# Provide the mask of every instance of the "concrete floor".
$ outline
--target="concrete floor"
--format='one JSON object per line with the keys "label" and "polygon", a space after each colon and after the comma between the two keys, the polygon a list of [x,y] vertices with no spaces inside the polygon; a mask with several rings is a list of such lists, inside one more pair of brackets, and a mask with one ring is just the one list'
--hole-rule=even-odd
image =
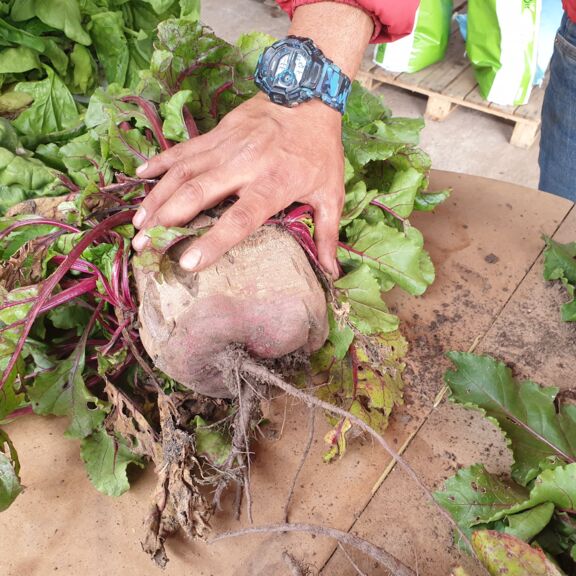
{"label": "concrete floor", "polygon": [[[512,132],[512,125],[501,119],[472,110],[459,108],[455,110],[444,122],[428,121],[423,132],[421,146],[432,158],[434,168],[482,176],[536,188],[539,176],[538,159],[538,141],[527,151],[512,146],[508,143]],[[280,37],[286,35],[289,23],[288,18],[271,0],[203,0],[203,21],[214,29],[217,34],[231,42],[243,33],[256,30]],[[392,87],[381,87],[378,91],[396,116],[423,116],[426,98]]]}

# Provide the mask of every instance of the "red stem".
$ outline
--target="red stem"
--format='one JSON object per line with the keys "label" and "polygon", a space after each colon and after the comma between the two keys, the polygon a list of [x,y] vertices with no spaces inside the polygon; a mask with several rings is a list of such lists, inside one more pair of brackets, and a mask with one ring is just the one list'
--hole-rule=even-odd
{"label": "red stem", "polygon": [[14,351],[2,376],[0,383],[0,388],[3,387],[15,366],[24,346],[31,329],[45,303],[49,300],[51,293],[88,246],[95,240],[116,226],[130,222],[136,212],[133,209],[115,214],[100,223],[83,237],[68,255],[64,261],[44,283],[36,302],[27,316],[24,328]]}
{"label": "red stem", "polygon": [[233,87],[233,81],[227,81],[215,90],[214,94],[212,95],[210,111],[211,116],[216,119],[218,115],[218,102],[221,94]]}
{"label": "red stem", "polygon": [[184,104],[182,112],[185,125],[188,133],[189,139],[195,138],[195,137],[199,136],[199,131],[193,116],[191,112],[188,107]]}
{"label": "red stem", "polygon": [[171,145],[164,135],[163,132],[163,123],[154,105],[147,100],[139,96],[126,96],[122,98],[122,102],[127,102],[135,104],[140,107],[151,125],[151,128],[162,150],[166,150],[171,147]]}
{"label": "red stem", "polygon": [[371,200],[370,204],[378,207],[390,214],[399,220],[404,223],[405,219],[392,209],[380,202],[376,200]]}
{"label": "red stem", "polygon": [[49,225],[61,228],[70,232],[77,233],[82,232],[77,228],[59,221],[45,218],[31,218],[23,220],[16,221],[0,232],[0,241],[17,229],[25,226],[36,225]]}

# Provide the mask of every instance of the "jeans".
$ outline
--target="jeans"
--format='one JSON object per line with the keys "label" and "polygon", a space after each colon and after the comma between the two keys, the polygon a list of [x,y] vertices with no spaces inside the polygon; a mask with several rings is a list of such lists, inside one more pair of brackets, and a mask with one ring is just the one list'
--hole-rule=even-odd
{"label": "jeans", "polygon": [[556,39],[554,53],[550,66],[550,81],[545,95],[542,113],[542,124],[539,163],[541,172],[539,189],[576,201],[576,23],[572,22],[565,13]]}

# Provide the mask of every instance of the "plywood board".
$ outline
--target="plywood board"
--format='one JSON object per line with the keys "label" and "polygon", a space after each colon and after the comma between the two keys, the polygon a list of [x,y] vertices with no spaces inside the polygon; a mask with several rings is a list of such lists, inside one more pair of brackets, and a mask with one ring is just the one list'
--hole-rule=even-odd
{"label": "plywood board", "polygon": [[[477,352],[491,354],[510,364],[519,378],[531,378],[542,384],[574,389],[574,359],[576,355],[576,325],[560,322],[559,307],[566,298],[560,286],[545,282],[542,277],[542,258],[538,258],[492,325],[479,342]],[[419,489],[398,469],[394,469],[354,526],[354,532],[380,545],[415,567],[415,550],[419,551],[419,573],[433,576],[448,575],[454,563],[464,563],[472,575],[485,573],[453,547],[450,527],[430,505]],[[502,473],[509,471],[510,455],[500,434],[478,414],[460,407],[444,403],[430,415],[406,452],[406,458],[430,488],[436,489],[460,467],[482,461],[491,472]],[[333,576],[352,576],[356,574],[340,551],[336,551],[322,574]],[[576,240],[576,209],[572,209],[554,236],[557,241],[567,242]],[[353,553],[354,560],[372,576],[386,573],[372,568],[369,561]],[[543,246],[536,233],[530,232],[536,239]],[[466,346],[454,346],[459,350],[466,350]]]}
{"label": "plywood board", "polygon": [[[412,349],[409,362],[409,381],[404,408],[398,411],[387,437],[397,446],[401,446],[423,425],[439,387],[443,367],[437,356],[445,349],[470,343],[479,334],[486,332],[536,259],[540,249],[539,232],[552,234],[571,206],[569,202],[521,188],[457,174],[434,173],[431,187],[454,186],[454,196],[434,214],[420,214],[413,222],[423,230],[438,271],[438,281],[425,297],[417,299],[394,292],[387,299],[400,315]],[[23,480],[28,489],[7,512],[0,515],[0,542],[11,553],[3,556],[2,576],[42,576],[57,570],[58,574],[95,576],[120,573],[124,576],[156,574],[156,570],[139,548],[143,519],[154,482],[151,470],[136,479],[133,490],[116,500],[99,495],[87,481],[79,456],[77,443],[63,438],[64,421],[31,417],[14,422],[8,429],[21,453]],[[371,490],[390,461],[370,442],[355,441],[344,461],[328,466],[321,463],[323,433],[328,429],[319,414],[314,446],[299,483],[291,520],[328,524],[347,531],[371,499]],[[166,575],[223,576],[287,575],[279,556],[286,548],[321,568],[333,552],[333,542],[296,535],[249,538],[212,545],[176,540],[167,547],[171,559]],[[252,468],[255,520],[257,524],[281,521],[285,497],[306,438],[307,410],[301,406],[288,404],[286,411],[284,398],[273,401],[268,414],[278,430],[283,429],[280,440],[260,442]],[[227,511],[216,516],[214,531],[246,526],[246,520],[236,523]]]}

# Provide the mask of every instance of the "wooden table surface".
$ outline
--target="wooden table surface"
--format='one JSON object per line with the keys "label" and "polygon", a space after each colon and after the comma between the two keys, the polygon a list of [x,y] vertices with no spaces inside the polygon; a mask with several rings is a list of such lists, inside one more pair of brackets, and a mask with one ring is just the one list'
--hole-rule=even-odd
{"label": "wooden table surface", "polygon": [[[435,489],[460,466],[482,461],[490,471],[505,471],[510,459],[496,431],[474,413],[444,402],[434,407],[448,363],[442,353],[451,350],[468,350],[475,342],[479,351],[493,354],[512,365],[518,374],[543,384],[564,387],[574,386],[573,360],[576,355],[576,327],[560,322],[559,307],[565,297],[559,287],[542,281],[542,233],[563,241],[576,240],[576,212],[572,203],[550,195],[504,183],[453,173],[433,172],[431,189],[453,187],[453,196],[433,214],[417,214],[411,221],[422,230],[437,270],[437,281],[423,297],[415,298],[394,291],[386,299],[402,319],[402,330],[410,342],[405,405],[395,412],[387,437],[404,455],[429,487]],[[85,575],[90,576],[152,576],[160,573],[140,549],[142,523],[155,482],[151,469],[136,477],[131,491],[116,500],[99,494],[88,482],[80,459],[78,443],[64,438],[65,420],[25,417],[10,425],[7,429],[19,450],[25,491],[10,509],[0,515],[1,576]],[[403,472],[390,466],[390,458],[368,440],[355,440],[343,460],[330,465],[322,464],[323,437],[328,427],[319,415],[313,447],[299,481],[292,508],[291,521],[324,524],[351,531],[382,546],[427,576],[447,576],[455,563],[463,563],[472,575],[481,574],[472,562],[455,551],[447,524]],[[325,576],[354,576],[356,572],[331,540],[291,534],[246,537],[210,545],[177,538],[167,546],[170,562],[164,573],[169,576],[289,576],[280,556],[285,549],[310,563]],[[281,397],[267,405],[268,417],[283,431],[279,440],[260,442],[252,470],[255,524],[281,522],[286,494],[307,438],[307,408]],[[213,522],[215,532],[247,525],[245,519],[238,523],[222,512]],[[353,558],[368,576],[381,576],[387,572],[352,551]]]}

